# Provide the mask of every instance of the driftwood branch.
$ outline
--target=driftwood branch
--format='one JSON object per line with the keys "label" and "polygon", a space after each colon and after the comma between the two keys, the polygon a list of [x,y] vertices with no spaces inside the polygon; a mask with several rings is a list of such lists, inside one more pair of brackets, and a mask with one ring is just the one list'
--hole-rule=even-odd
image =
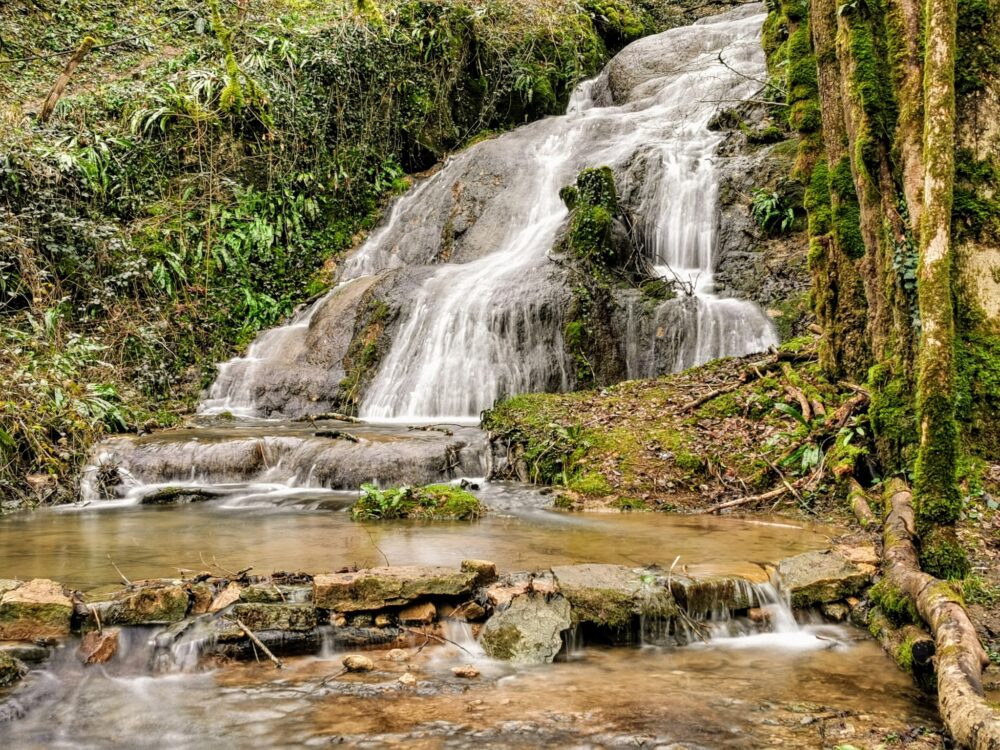
{"label": "driftwood branch", "polygon": [[260,648],[261,650],[275,665],[279,670],[283,667],[282,663],[271,651],[243,622],[236,618],[230,617],[224,617],[225,620],[232,623],[238,627],[256,647]]}
{"label": "driftwood branch", "polygon": [[107,556],[111,564],[114,568],[122,580],[124,586],[130,586],[131,582],[123,573],[108,553]]}
{"label": "driftwood branch", "polygon": [[884,573],[889,582],[912,600],[920,616],[927,624],[935,639],[938,699],[938,708],[945,724],[958,743],[973,750],[998,750],[1000,746],[1000,713],[986,701],[981,682],[982,671],[989,661],[959,596],[947,584],[922,571],[913,538],[914,516],[911,492],[902,480],[892,480],[887,487],[889,510],[884,527]]}

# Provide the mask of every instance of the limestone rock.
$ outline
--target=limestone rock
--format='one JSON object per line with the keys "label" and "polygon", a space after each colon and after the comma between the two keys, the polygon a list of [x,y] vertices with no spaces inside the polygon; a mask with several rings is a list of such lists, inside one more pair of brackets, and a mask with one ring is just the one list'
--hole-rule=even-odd
{"label": "limestone rock", "polygon": [[191,616],[195,616],[204,614],[208,612],[214,599],[212,588],[209,584],[204,583],[189,584],[190,599],[191,603],[189,614]]}
{"label": "limestone rock", "polygon": [[753,588],[749,581],[736,576],[718,575],[675,575],[670,578],[671,591],[677,602],[690,614],[702,614],[724,609],[731,610],[749,609],[755,602]]}
{"label": "limestone rock", "polygon": [[402,685],[407,687],[411,687],[416,685],[417,679],[415,675],[410,672],[406,672],[398,678],[398,682]]}
{"label": "limestone rock", "polygon": [[349,672],[367,672],[374,670],[374,663],[370,658],[360,655],[348,655],[343,659],[342,663],[345,669]]}
{"label": "limestone rock", "polygon": [[451,670],[455,676],[466,679],[473,679],[479,676],[481,672],[473,665],[469,664],[466,665],[454,667]]}
{"label": "limestone rock", "polygon": [[316,628],[317,622],[315,610],[310,604],[270,604],[241,602],[234,605],[230,614],[232,618],[237,619],[254,632],[265,630],[296,631],[308,631]]}
{"label": "limestone rock", "polygon": [[562,648],[561,633],[572,626],[570,603],[562,597],[545,598],[521,595],[514,598],[506,609],[493,615],[484,625],[480,641],[488,657],[524,664],[550,663]]}
{"label": "limestone rock", "polygon": [[209,612],[217,612],[222,610],[239,600],[242,586],[235,582],[230,582],[222,591],[218,593],[212,601],[209,607]]}
{"label": "limestone rock", "polygon": [[423,602],[406,607],[400,611],[398,616],[400,621],[405,624],[428,624],[434,621],[437,613],[435,605],[431,602]]}
{"label": "limestone rock", "polygon": [[623,628],[629,626],[634,615],[649,614],[667,618],[677,613],[677,609],[671,593],[657,583],[651,575],[622,566],[603,564],[584,564],[568,566],[557,566],[552,569],[561,594],[571,603],[573,623],[588,622],[611,628]]}
{"label": "limestone rock", "polygon": [[845,602],[834,602],[820,605],[820,610],[825,618],[834,622],[844,622],[849,617],[851,608]]}
{"label": "limestone rock", "polygon": [[861,592],[871,580],[871,572],[862,569],[838,553],[831,551],[816,551],[802,554],[783,560],[778,564],[776,572],[782,589],[790,595],[792,606],[798,608],[838,601]]}
{"label": "limestone rock", "polygon": [[257,583],[242,588],[239,593],[239,599],[244,602],[271,603],[305,603],[311,600],[312,587],[297,585],[287,585],[271,583]]}
{"label": "limestone rock", "polygon": [[387,658],[393,661],[405,661],[409,659],[409,654],[406,650],[398,648],[390,649],[386,654],[386,658]]}
{"label": "limestone rock", "polygon": [[470,593],[479,573],[475,571],[457,571],[442,567],[420,566],[403,566],[375,568],[353,572],[315,576],[313,583],[313,598],[316,607],[344,612],[377,610],[387,606],[402,606],[428,596],[462,596]]}
{"label": "limestone rock", "polygon": [[474,572],[477,576],[477,583],[480,585],[486,585],[496,580],[498,576],[496,564],[489,561],[468,559],[461,562],[461,570],[467,572]]}
{"label": "limestone rock", "polygon": [[0,598],[4,594],[19,587],[22,583],[21,581],[10,579],[4,579],[0,578]]}
{"label": "limestone rock", "polygon": [[46,579],[35,579],[7,591],[0,598],[0,640],[30,640],[63,636],[69,634],[74,602],[64,593],[60,584]]}
{"label": "limestone rock", "polygon": [[85,664],[103,664],[110,660],[118,650],[120,631],[116,628],[107,628],[102,631],[90,631],[84,635],[78,650],[78,655]]}
{"label": "limestone rock", "polygon": [[104,624],[125,625],[156,624],[167,624],[180,621],[186,616],[190,602],[188,592],[183,586],[164,581],[147,581],[134,583],[128,588],[117,595],[101,614]]}
{"label": "limestone rock", "polygon": [[508,576],[488,586],[485,591],[487,599],[496,608],[506,607],[515,597],[529,593],[532,582],[530,576]]}

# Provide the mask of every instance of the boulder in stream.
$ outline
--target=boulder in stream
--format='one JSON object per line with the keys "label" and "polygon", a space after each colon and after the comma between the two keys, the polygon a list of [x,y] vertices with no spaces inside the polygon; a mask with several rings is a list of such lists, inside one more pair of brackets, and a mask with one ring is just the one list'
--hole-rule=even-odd
{"label": "boulder in stream", "polygon": [[374,611],[389,606],[404,606],[421,598],[434,596],[457,597],[469,594],[478,577],[478,572],[465,570],[456,571],[448,568],[427,566],[402,566],[375,568],[353,572],[318,575],[313,580],[313,600],[316,607],[341,612]]}
{"label": "boulder in stream", "polygon": [[811,551],[778,562],[776,571],[782,590],[790,595],[792,607],[798,608],[838,601],[861,592],[871,582],[871,571],[860,567],[835,551]]}
{"label": "boulder in stream", "polygon": [[656,577],[644,570],[634,570],[624,566],[605,564],[582,564],[567,566],[557,566],[552,569],[560,593],[571,603],[573,624],[584,622],[607,628],[622,629],[630,626],[635,615],[650,615],[665,618],[673,616],[678,610],[670,592],[656,581]]}
{"label": "boulder in stream", "polygon": [[65,636],[69,634],[74,603],[64,592],[61,584],[45,579],[34,579],[6,591],[0,598],[0,640],[31,640]]}
{"label": "boulder in stream", "polygon": [[170,581],[153,581],[132,582],[124,591],[116,595],[112,601],[103,605],[101,615],[104,624],[123,625],[166,624],[180,621],[186,616],[190,603],[189,592],[184,586]]}
{"label": "boulder in stream", "polygon": [[513,598],[508,608],[493,615],[484,625],[480,641],[485,653],[491,658],[523,664],[551,663],[562,647],[561,633],[572,627],[570,604],[565,598],[557,596],[549,598],[539,596],[521,595]]}

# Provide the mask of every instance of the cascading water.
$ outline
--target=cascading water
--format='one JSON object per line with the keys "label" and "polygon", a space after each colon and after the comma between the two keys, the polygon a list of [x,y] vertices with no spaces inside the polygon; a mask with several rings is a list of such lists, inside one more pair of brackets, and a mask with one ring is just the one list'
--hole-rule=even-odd
{"label": "cascading water", "polygon": [[294,416],[323,406],[342,375],[343,349],[323,343],[322,331],[352,330],[357,298],[385,283],[399,300],[399,322],[390,347],[360,406],[361,417],[373,420],[472,419],[504,394],[570,388],[572,377],[561,333],[570,295],[563,272],[550,256],[568,214],[557,193],[584,168],[611,165],[636,223],[643,248],[657,273],[676,282],[680,294],[644,317],[630,303],[622,343],[628,376],[636,377],[686,368],[718,357],[742,356],[777,344],[773,325],[754,303],[715,296],[713,278],[717,215],[715,153],[722,137],[706,127],[721,103],[749,97],[765,69],[758,38],[763,14],[754,6],[638,41],[620,53],[597,79],[579,86],[565,116],[547,118],[467,149],[398,201],[384,225],[345,264],[338,287],[283,328],[263,334],[244,357],[225,364],[201,411]]}

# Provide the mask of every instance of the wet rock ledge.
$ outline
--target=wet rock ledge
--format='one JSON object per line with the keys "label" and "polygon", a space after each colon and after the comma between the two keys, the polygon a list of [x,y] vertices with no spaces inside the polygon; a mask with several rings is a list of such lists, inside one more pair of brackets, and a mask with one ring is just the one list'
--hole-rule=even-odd
{"label": "wet rock ledge", "polygon": [[520,663],[551,663],[574,634],[610,645],[652,641],[662,645],[682,645],[725,627],[730,634],[765,628],[783,596],[798,608],[819,608],[829,619],[846,619],[874,574],[874,550],[810,552],[769,565],[746,564],[733,573],[715,574],[602,564],[565,565],[539,571],[499,573],[492,562],[466,559],[458,569],[427,566],[385,567],[315,575],[279,572],[260,577],[247,571],[221,575],[205,572],[183,580],[161,579],[125,582],[118,592],[84,595],[45,578],[28,581],[0,580],[0,688],[13,684],[27,671],[27,663],[43,661],[53,646],[74,644],[83,663],[103,663],[114,656],[121,627],[147,627],[155,645],[154,667],[172,669],[212,657],[248,659],[317,652],[323,647],[346,650],[402,647],[431,640],[446,641],[443,625],[448,619],[467,622],[488,657]]}

